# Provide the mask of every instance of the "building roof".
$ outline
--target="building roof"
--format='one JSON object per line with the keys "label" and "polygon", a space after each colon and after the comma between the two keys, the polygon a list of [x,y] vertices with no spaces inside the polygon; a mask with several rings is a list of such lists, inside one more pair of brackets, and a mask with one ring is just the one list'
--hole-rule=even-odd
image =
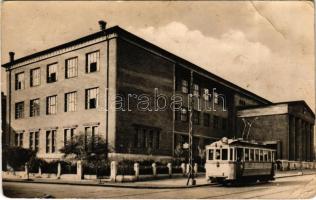
{"label": "building roof", "polygon": [[[309,111],[313,116],[315,119],[315,114],[312,110],[304,100],[297,100],[295,101],[288,101],[273,103],[272,103],[268,106],[276,106],[284,104],[287,105],[291,106],[292,105],[298,105],[300,104],[307,108]],[[239,106],[237,109],[241,111],[244,110],[258,109],[262,108],[263,109],[267,108],[267,105],[252,105],[248,106]]]}
{"label": "building roof", "polygon": [[116,33],[120,37],[124,37],[134,41],[138,44],[145,46],[157,52],[158,53],[163,55],[185,65],[186,65],[194,70],[207,75],[207,76],[212,78],[235,91],[252,98],[262,103],[267,104],[271,104],[270,101],[257,95],[234,84],[206,70],[184,59],[161,48],[133,34],[123,29],[118,26],[114,26],[105,30],[100,31],[80,38],[48,49],[17,59],[12,62],[7,62],[1,66],[9,70],[11,65],[12,66],[34,58],[38,57],[78,44],[111,34]]}

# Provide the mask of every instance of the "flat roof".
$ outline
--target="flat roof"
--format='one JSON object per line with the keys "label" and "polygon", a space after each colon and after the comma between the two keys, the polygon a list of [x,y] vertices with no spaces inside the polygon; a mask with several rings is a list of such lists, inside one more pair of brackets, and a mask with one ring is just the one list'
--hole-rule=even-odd
{"label": "flat roof", "polygon": [[118,26],[114,26],[105,30],[94,33],[80,38],[48,49],[34,53],[35,54],[28,55],[15,60],[13,62],[9,62],[2,65],[2,67],[6,68],[9,70],[11,66],[21,63],[25,61],[51,53],[71,46],[84,42],[88,41],[111,34],[115,33],[119,36],[126,37],[134,41],[137,43],[145,46],[180,63],[186,65],[194,70],[204,74],[220,82],[230,88],[246,96],[253,98],[262,103],[267,104],[271,104],[272,102],[249,91],[212,73],[184,59],[161,48],[133,34],[125,30]]}
{"label": "flat roof", "polygon": [[284,104],[285,105],[296,105],[300,104],[305,106],[313,116],[314,117],[315,117],[315,113],[312,110],[304,100],[297,100],[295,101],[288,101],[282,102],[272,103],[269,105],[257,105],[243,106],[237,107],[239,111],[249,110],[256,109],[266,109],[266,108],[280,105]]}

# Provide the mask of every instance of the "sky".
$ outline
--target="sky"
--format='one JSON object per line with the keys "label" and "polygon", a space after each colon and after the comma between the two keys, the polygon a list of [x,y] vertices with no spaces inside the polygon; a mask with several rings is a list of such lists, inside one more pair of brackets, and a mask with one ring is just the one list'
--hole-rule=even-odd
{"label": "sky", "polygon": [[[229,1],[167,2],[147,2],[143,1],[133,2],[105,2],[101,1],[91,2],[74,2],[70,1],[60,2],[49,1],[45,2],[18,2],[10,1],[2,3],[2,33],[2,51],[1,59],[3,64],[9,61],[8,51],[14,51],[18,58],[76,39],[100,30],[97,22],[101,19],[107,21],[108,27],[117,25],[171,52],[192,62],[205,69],[273,102],[300,100],[305,100],[315,113],[314,23],[314,6],[312,2],[306,1]],[[5,73],[1,70],[2,91],[5,86]]]}

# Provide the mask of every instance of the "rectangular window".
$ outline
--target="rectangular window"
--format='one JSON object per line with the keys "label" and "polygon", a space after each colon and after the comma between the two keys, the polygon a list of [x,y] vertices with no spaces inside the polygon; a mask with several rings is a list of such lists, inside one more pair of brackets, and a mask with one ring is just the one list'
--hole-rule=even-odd
{"label": "rectangular window", "polygon": [[78,72],[77,73],[78,69],[78,59],[76,56],[75,58],[71,58],[66,60],[65,63],[65,78],[69,78],[76,77]]}
{"label": "rectangular window", "polygon": [[220,149],[216,149],[215,154],[215,158],[216,160],[220,160]]}
{"label": "rectangular window", "polygon": [[85,106],[86,104],[86,109],[94,109],[98,107],[98,100],[99,92],[98,88],[92,88],[90,89],[86,89],[86,99]]}
{"label": "rectangular window", "polygon": [[200,93],[199,90],[199,85],[197,84],[193,84],[193,96],[194,96],[198,97]]}
{"label": "rectangular window", "polygon": [[193,124],[198,125],[200,122],[200,112],[195,110],[193,110]]}
{"label": "rectangular window", "polygon": [[34,140],[34,136],[33,132],[30,132],[29,135],[29,147],[32,151],[34,148],[34,143],[33,138]]}
{"label": "rectangular window", "polygon": [[218,129],[219,127],[219,117],[214,115],[213,118],[213,127],[214,129]]}
{"label": "rectangular window", "polygon": [[153,148],[153,143],[154,131],[153,130],[149,130],[147,137],[147,142],[145,142],[149,145],[146,147]]}
{"label": "rectangular window", "polygon": [[246,102],[243,100],[239,100],[239,105],[244,106],[246,105]]}
{"label": "rectangular window", "polygon": [[141,142],[142,134],[141,129],[137,127],[136,130],[135,138],[134,143],[134,144],[136,148],[140,148],[142,146]]}
{"label": "rectangular window", "polygon": [[17,132],[15,135],[15,146],[19,146],[19,134]]}
{"label": "rectangular window", "polygon": [[260,154],[259,155],[261,163],[263,160],[264,162],[263,157],[263,150],[260,150]]}
{"label": "rectangular window", "polygon": [[255,149],[255,159],[254,157],[255,161],[259,161],[259,150],[257,149]]}
{"label": "rectangular window", "polygon": [[208,157],[209,155],[208,160],[213,160],[214,156],[214,150],[213,149],[209,149]]}
{"label": "rectangular window", "polygon": [[23,133],[16,133],[15,136],[15,146],[19,147],[23,147]]}
{"label": "rectangular window", "polygon": [[35,151],[38,152],[39,148],[39,132],[37,132],[39,131],[35,132]]}
{"label": "rectangular window", "polygon": [[40,68],[34,68],[36,69],[31,69],[30,72],[30,86],[32,87],[41,85],[40,84]]}
{"label": "rectangular window", "polygon": [[24,72],[19,73],[15,74],[15,90],[21,90],[25,88],[24,82],[25,80]]}
{"label": "rectangular window", "polygon": [[216,104],[220,103],[219,102],[219,97],[218,93],[214,92],[213,97],[215,105]]}
{"label": "rectangular window", "polygon": [[95,72],[99,70],[99,51],[95,51],[97,52],[94,52],[86,54],[86,73],[90,73]]}
{"label": "rectangular window", "polygon": [[209,127],[210,125],[210,114],[206,113],[204,113],[203,116],[203,120],[204,124],[203,122],[204,126]]}
{"label": "rectangular window", "polygon": [[134,147],[138,148],[142,148],[159,149],[160,147],[160,133],[159,129],[155,128],[145,127],[137,127],[135,130],[134,143]]}
{"label": "rectangular window", "polygon": [[39,132],[37,131],[33,131],[35,132],[30,132],[29,137],[29,147],[30,149],[35,151],[37,152],[39,148]]}
{"label": "rectangular window", "polygon": [[250,153],[249,159],[250,161],[254,161],[254,149],[249,149]]}
{"label": "rectangular window", "polygon": [[155,149],[159,149],[160,147],[160,131],[159,130],[155,130],[154,132],[154,136],[153,141],[154,139],[153,148]]}
{"label": "rectangular window", "polygon": [[134,136],[133,140],[134,138],[133,144],[135,145],[132,145],[136,148],[138,148],[140,146],[139,141],[139,135],[138,137],[139,132],[139,128],[137,128],[139,127],[135,128],[135,132]]}
{"label": "rectangular window", "polygon": [[186,108],[181,108],[180,115],[180,117],[181,121],[186,122],[188,119],[188,113]]}
{"label": "rectangular window", "polygon": [[19,135],[19,146],[22,147],[23,147],[23,135],[25,134],[21,133]]}
{"label": "rectangular window", "polygon": [[46,153],[55,153],[56,151],[56,130],[50,130],[46,131]]}
{"label": "rectangular window", "polygon": [[49,115],[56,114],[57,112],[57,95],[53,95],[55,96],[51,96],[47,97],[46,102],[46,114]]}
{"label": "rectangular window", "polygon": [[222,118],[222,129],[225,130],[227,129],[227,119],[226,118]]}
{"label": "rectangular window", "polygon": [[46,131],[46,153],[50,153],[51,145],[51,131]]}
{"label": "rectangular window", "polygon": [[268,151],[264,150],[263,153],[264,157],[263,155],[264,158],[264,161],[268,161]]}
{"label": "rectangular window", "polygon": [[181,83],[181,91],[186,94],[188,93],[188,81],[186,80],[182,80]]}
{"label": "rectangular window", "polygon": [[69,129],[64,129],[64,145],[65,147],[68,143],[72,143],[73,141],[74,136],[75,132],[75,128],[67,128]]}
{"label": "rectangular window", "polygon": [[15,119],[19,119],[24,117],[24,102],[19,102],[15,104]]}
{"label": "rectangular window", "polygon": [[209,101],[210,98],[209,89],[205,88],[203,90],[203,97],[205,101]]}
{"label": "rectangular window", "polygon": [[65,112],[71,112],[76,111],[76,107],[77,105],[76,101],[77,97],[77,92],[69,92],[71,93],[66,93],[65,96]]}
{"label": "rectangular window", "polygon": [[222,160],[228,160],[228,149],[222,149]]}
{"label": "rectangular window", "polygon": [[248,161],[249,161],[249,149],[245,148],[245,160]]}
{"label": "rectangular window", "polygon": [[47,83],[52,83],[57,81],[57,72],[58,64],[56,63],[52,64],[51,64],[47,66]]}
{"label": "rectangular window", "polygon": [[86,148],[91,148],[91,150],[93,150],[95,146],[95,138],[97,134],[98,136],[98,126],[92,126],[90,127],[85,127],[85,148],[88,149]]}
{"label": "rectangular window", "polygon": [[234,150],[233,152],[233,150],[235,149],[231,148],[230,149],[230,160],[234,161],[232,160],[234,160],[233,155]]}
{"label": "rectangular window", "polygon": [[38,99],[32,99],[34,100],[30,100],[30,117],[39,116],[40,114],[40,100]]}

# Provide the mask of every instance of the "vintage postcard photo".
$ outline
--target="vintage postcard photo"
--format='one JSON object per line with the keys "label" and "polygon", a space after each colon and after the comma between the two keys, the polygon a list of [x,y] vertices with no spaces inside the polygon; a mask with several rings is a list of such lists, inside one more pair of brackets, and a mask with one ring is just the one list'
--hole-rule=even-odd
{"label": "vintage postcard photo", "polygon": [[27,198],[180,199],[244,199],[310,199],[316,197],[315,120],[315,60],[314,1],[297,1],[4,1],[1,5],[1,162],[2,194],[4,198]]}

